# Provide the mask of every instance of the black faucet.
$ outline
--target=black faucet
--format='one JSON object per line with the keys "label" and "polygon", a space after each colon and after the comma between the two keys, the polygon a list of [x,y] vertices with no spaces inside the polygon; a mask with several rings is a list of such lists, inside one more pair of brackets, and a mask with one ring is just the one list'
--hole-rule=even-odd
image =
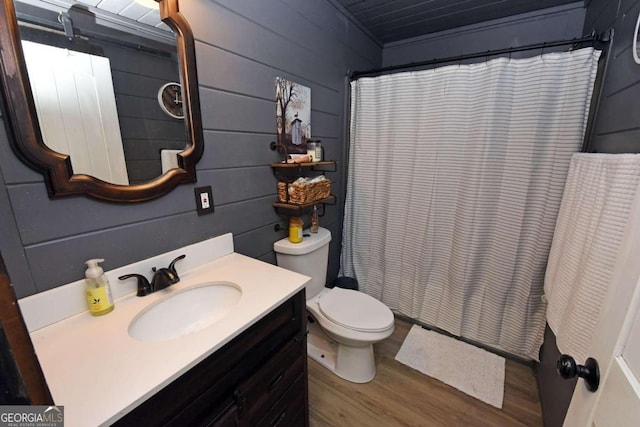
{"label": "black faucet", "polygon": [[119,280],[125,280],[134,277],[137,279],[137,296],[144,296],[165,288],[181,281],[175,267],[176,262],[185,258],[187,255],[181,255],[172,261],[168,267],[157,269],[153,266],[152,271],[154,273],[150,284],[146,277],[140,274],[128,274],[119,277]]}

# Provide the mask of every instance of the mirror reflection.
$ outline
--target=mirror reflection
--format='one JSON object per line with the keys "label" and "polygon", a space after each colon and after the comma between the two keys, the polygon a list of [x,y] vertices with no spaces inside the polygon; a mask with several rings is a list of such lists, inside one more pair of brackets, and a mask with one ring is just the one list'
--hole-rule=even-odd
{"label": "mirror reflection", "polygon": [[633,37],[632,49],[633,57],[636,63],[640,64],[640,36],[639,32],[640,28],[640,15],[639,13],[637,20]]}
{"label": "mirror reflection", "polygon": [[109,183],[124,185],[140,184],[155,179],[171,168],[178,167],[177,156],[187,145],[187,134],[183,118],[181,86],[175,37],[166,25],[161,23],[158,11],[130,1],[135,10],[128,13],[136,20],[89,8],[81,4],[61,7],[46,0],[21,0],[15,2],[23,49],[39,122],[45,144],[54,151],[70,155],[73,174],[88,174]]}

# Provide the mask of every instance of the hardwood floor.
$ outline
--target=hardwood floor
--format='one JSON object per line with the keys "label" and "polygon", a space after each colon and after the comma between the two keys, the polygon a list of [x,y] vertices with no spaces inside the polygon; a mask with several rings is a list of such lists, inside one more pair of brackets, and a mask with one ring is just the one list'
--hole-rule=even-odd
{"label": "hardwood floor", "polygon": [[354,384],[341,379],[309,358],[309,388],[310,422],[311,427],[329,426],[334,427],[379,427],[402,426],[438,427],[463,426],[543,426],[537,388],[532,368],[514,361],[506,360],[504,401],[502,411],[469,396],[437,380],[433,379],[398,362],[394,358],[412,324],[397,319],[395,332],[390,338],[375,346],[377,375],[372,382],[365,384]]}

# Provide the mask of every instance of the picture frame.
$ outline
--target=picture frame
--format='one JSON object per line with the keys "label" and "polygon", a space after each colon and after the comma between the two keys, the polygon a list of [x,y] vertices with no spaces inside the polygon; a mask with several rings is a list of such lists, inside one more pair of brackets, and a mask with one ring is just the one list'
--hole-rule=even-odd
{"label": "picture frame", "polygon": [[276,101],[276,127],[278,140],[278,144],[282,145],[286,150],[287,154],[307,154],[307,142],[311,137],[311,89],[305,86],[277,76],[275,83]]}

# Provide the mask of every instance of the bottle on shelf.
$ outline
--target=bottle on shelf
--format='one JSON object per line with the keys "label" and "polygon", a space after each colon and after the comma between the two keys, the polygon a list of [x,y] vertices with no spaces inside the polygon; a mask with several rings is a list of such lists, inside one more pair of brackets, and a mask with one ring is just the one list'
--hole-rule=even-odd
{"label": "bottle on shelf", "polygon": [[319,226],[317,209],[317,205],[313,205],[313,211],[311,217],[311,224],[310,229],[311,233],[317,233],[318,231]]}
{"label": "bottle on shelf", "polygon": [[307,156],[309,156],[309,161],[312,162],[316,161],[316,143],[314,142],[307,142]]}

